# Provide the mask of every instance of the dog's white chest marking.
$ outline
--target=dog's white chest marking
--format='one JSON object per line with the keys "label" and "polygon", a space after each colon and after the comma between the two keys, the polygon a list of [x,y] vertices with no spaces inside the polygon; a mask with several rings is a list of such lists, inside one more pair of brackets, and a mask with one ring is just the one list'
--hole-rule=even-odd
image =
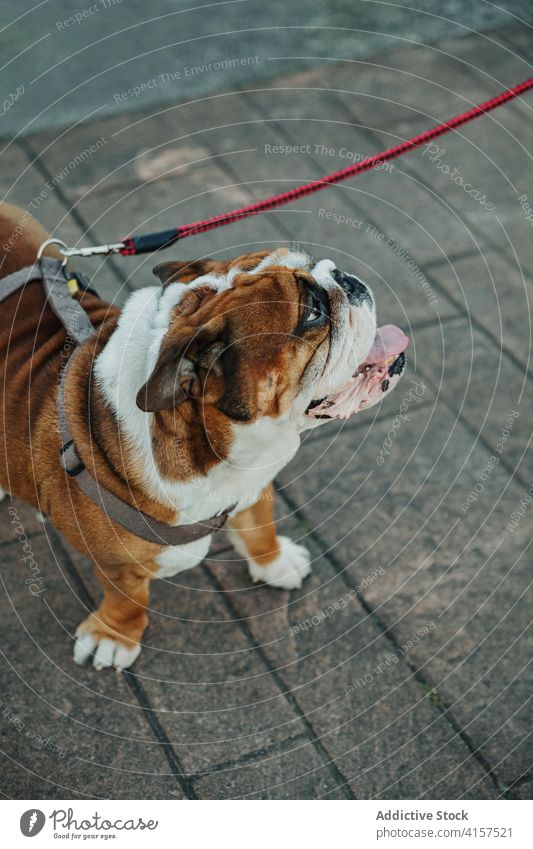
{"label": "dog's white chest marking", "polygon": [[181,546],[169,546],[157,556],[156,561],[159,566],[159,570],[155,573],[155,577],[162,578],[168,578],[194,567],[204,559],[209,549],[211,541],[211,536],[207,536],[194,542]]}

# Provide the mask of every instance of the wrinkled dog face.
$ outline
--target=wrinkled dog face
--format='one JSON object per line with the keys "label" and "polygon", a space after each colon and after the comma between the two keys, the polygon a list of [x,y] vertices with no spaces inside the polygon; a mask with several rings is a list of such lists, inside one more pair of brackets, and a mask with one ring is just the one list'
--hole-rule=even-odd
{"label": "wrinkled dog face", "polygon": [[167,306],[169,321],[153,373],[137,395],[137,405],[144,411],[166,410],[191,400],[202,406],[211,405],[232,420],[251,423],[265,416],[294,420],[302,428],[317,423],[306,414],[314,403],[341,388],[367,357],[375,338],[376,324],[374,299],[368,287],[354,277],[339,270],[331,260],[316,263],[304,253],[280,249],[276,251],[244,255],[228,262],[205,260],[188,263],[166,263],[153,270],[164,283],[160,301]]}

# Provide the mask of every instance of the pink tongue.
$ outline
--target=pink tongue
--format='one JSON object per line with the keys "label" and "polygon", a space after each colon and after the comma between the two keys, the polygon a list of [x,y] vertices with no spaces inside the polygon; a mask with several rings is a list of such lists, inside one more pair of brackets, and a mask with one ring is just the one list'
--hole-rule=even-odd
{"label": "pink tongue", "polygon": [[409,340],[399,328],[393,325],[387,325],[377,329],[374,342],[367,358],[357,371],[338,392],[323,399],[320,404],[307,410],[306,415],[312,418],[347,419],[363,409],[367,409],[379,401],[385,393],[390,392],[400,380],[403,369],[390,371],[389,366],[406,348]]}
{"label": "pink tongue", "polygon": [[399,328],[394,325],[385,325],[377,329],[376,335],[371,349],[363,365],[371,365],[380,363],[394,355],[397,356],[405,350],[408,344],[408,338]]}

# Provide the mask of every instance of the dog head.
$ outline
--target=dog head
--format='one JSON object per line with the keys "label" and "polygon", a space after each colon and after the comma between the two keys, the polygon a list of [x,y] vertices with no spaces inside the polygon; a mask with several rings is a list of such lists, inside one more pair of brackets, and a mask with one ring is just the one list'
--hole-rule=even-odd
{"label": "dog head", "polygon": [[[375,300],[369,287],[328,260],[316,262],[305,253],[281,249],[271,252],[247,254],[230,261],[167,262],[153,269],[162,282],[159,311],[167,324],[153,372],[137,394],[137,405],[142,411],[153,412],[173,409],[185,404],[213,408],[235,422],[252,423],[265,416],[295,421],[301,430],[315,425],[329,414],[316,414],[316,409],[335,396],[364,364],[376,338]],[[374,394],[376,400],[389,390],[390,385]]]}

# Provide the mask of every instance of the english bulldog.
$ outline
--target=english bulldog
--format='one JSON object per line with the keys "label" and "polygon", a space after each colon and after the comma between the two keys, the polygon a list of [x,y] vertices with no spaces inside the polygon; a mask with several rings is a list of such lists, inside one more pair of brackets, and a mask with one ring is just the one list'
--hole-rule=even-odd
{"label": "english bulldog", "polygon": [[[96,331],[81,347],[66,378],[66,407],[78,453],[93,477],[122,500],[167,525],[194,524],[231,507],[227,533],[238,554],[246,560],[251,578],[288,591],[298,587],[311,570],[308,550],[275,532],[272,480],[295,455],[303,432],[334,418],[345,418],[381,400],[395,386],[404,368],[407,338],[394,326],[377,330],[375,297],[367,285],[328,259],[315,260],[302,250],[285,249],[248,253],[227,261],[209,260],[164,262],[153,269],[160,282],[134,292],[121,311],[89,291],[77,296]],[[5,490],[39,508],[79,551],[91,558],[104,595],[98,608],[79,625],[75,635],[74,660],[81,665],[90,659],[95,668],[129,668],[140,653],[151,579],[187,571],[205,558],[211,542],[209,535],[182,546],[165,546],[144,540],[111,520],[66,474],[59,461],[60,442],[56,406],[58,376],[72,350],[63,327],[46,301],[41,283],[35,281],[2,302],[0,338],[1,377],[3,386],[2,425],[6,448],[0,456],[0,481]],[[26,213],[5,204],[0,205],[1,276],[33,263],[47,232]]]}

